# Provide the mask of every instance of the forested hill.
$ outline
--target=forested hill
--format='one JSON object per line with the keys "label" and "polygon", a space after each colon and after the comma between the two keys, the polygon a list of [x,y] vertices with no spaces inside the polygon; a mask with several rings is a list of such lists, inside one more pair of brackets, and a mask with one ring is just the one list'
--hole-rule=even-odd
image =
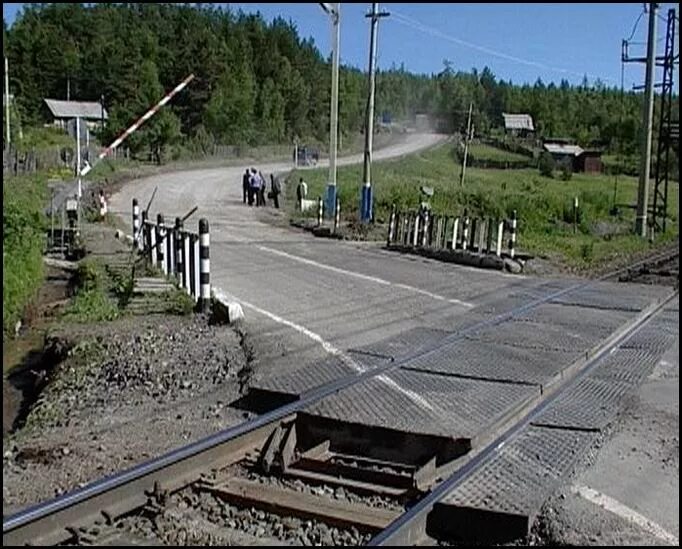
{"label": "forested hill", "polygon": [[[24,123],[39,123],[42,97],[65,99],[69,79],[71,99],[98,100],[102,95],[110,114],[109,134],[120,131],[191,72],[197,78],[130,143],[139,147],[153,139],[163,142],[182,135],[227,144],[291,142],[292,137],[325,139],[328,131],[330,80],[328,52],[320,52],[311,39],[300,37],[294,24],[280,18],[268,23],[262,17],[197,5],[139,3],[135,4],[28,4],[9,30],[4,24],[3,47],[9,58],[13,89]],[[463,127],[469,102],[474,101],[474,122],[479,133],[502,124],[501,112],[531,113],[541,136],[573,137],[584,145],[599,144],[613,152],[621,143],[626,151],[635,151],[640,112],[639,96],[598,85],[571,86],[566,82],[547,85],[539,81],[532,86],[517,86],[497,79],[487,67],[478,72],[446,63],[440,74],[415,76],[401,69],[382,71],[377,78],[377,113],[389,112],[395,120],[420,112],[429,113],[443,120],[447,129],[458,130]],[[345,133],[360,131],[363,125],[367,82],[362,70],[344,66],[340,78],[340,129]]]}

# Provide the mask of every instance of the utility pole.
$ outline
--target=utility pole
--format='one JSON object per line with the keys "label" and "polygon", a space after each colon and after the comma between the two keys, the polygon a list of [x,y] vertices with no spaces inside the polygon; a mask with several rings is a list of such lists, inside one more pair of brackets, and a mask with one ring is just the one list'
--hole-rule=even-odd
{"label": "utility pole", "polygon": [[467,158],[468,154],[469,143],[471,136],[471,120],[472,114],[473,102],[470,102],[470,105],[468,113],[468,118],[466,130],[465,142],[465,146],[460,177],[460,187],[463,187],[466,167]]}
{"label": "utility pole", "polygon": [[71,77],[67,76],[67,85],[66,100],[69,101],[70,101],[70,78]]}
{"label": "utility pole", "polygon": [[389,16],[388,12],[379,12],[379,3],[372,3],[372,12],[365,17],[371,18],[370,31],[369,65],[368,72],[368,99],[366,112],[365,141],[363,172],[363,185],[361,191],[361,221],[368,222],[373,218],[372,205],[373,201],[371,183],[371,164],[373,141],[374,106],[375,102],[375,81],[377,46],[377,34],[379,18]]}
{"label": "utility pole", "polygon": [[638,235],[647,238],[647,224],[648,198],[651,158],[654,100],[654,74],[656,59],[656,11],[659,4],[649,3],[649,19],[646,66],[645,95],[643,112],[644,132],[642,144],[635,230]]}
{"label": "utility pole", "polygon": [[337,168],[336,168],[338,125],[338,88],[339,64],[340,20],[340,3],[320,3],[321,8],[330,16],[333,25],[332,54],[332,77],[331,100],[330,131],[330,150],[329,173],[326,200],[326,211],[329,216],[333,216],[335,211],[337,191]]}
{"label": "utility pole", "polygon": [[9,58],[5,57],[5,95],[6,117],[6,148],[9,149],[11,140],[10,133],[10,106],[9,83],[9,78],[8,59]]}
{"label": "utility pole", "polygon": [[77,170],[78,196],[79,201],[82,196],[81,170],[81,151],[80,128],[80,118],[76,116],[76,129],[77,151]]}

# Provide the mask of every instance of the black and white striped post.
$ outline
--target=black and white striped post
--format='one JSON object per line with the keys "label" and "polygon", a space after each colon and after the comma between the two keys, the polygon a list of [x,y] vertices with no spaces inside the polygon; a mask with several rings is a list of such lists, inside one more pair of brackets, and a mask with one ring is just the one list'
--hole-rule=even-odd
{"label": "black and white striped post", "polygon": [[340,201],[338,197],[336,198],[335,209],[334,225],[333,230],[334,234],[337,234],[339,228],[340,222]]}
{"label": "black and white striped post", "polygon": [[446,242],[445,234],[447,230],[448,226],[448,222],[449,218],[445,215],[442,215],[438,220],[438,241],[437,248],[445,248],[445,240]]}
{"label": "black and white striped post", "polygon": [[198,299],[198,289],[197,262],[198,236],[190,232],[188,245],[189,251],[188,255],[189,259],[189,293],[196,303]]}
{"label": "black and white striped post", "polygon": [[415,248],[417,246],[418,242],[420,223],[420,218],[421,216],[419,212],[418,212],[414,214],[413,235],[413,239],[412,244]]}
{"label": "black and white striped post", "polygon": [[501,258],[502,248],[503,238],[505,223],[503,220],[498,223],[497,233],[496,256]]}
{"label": "black and white striped post", "polygon": [[133,239],[133,245],[141,250],[143,248],[142,244],[142,240],[140,237],[140,212],[137,198],[133,198],[132,203],[132,217]]}
{"label": "black and white striped post", "polygon": [[484,245],[486,233],[487,226],[487,222],[485,218],[480,218],[480,225],[478,237],[478,246],[477,250],[479,254],[484,252]]}
{"label": "black and white striped post", "polygon": [[317,224],[318,228],[322,226],[323,214],[324,213],[323,206],[323,201],[321,197],[318,197]]}
{"label": "black and white striped post", "polygon": [[487,231],[486,250],[486,254],[490,254],[492,251],[492,241],[494,222],[493,224],[493,219],[489,217],[487,220]]}
{"label": "black and white striped post", "polygon": [[149,262],[151,263],[151,233],[150,228],[148,222],[148,215],[147,211],[142,211],[141,216],[141,229],[142,233],[141,236],[140,241],[143,247],[147,254]]}
{"label": "black and white striped post", "polygon": [[166,246],[165,253],[166,264],[167,274],[171,275],[175,272],[174,253],[175,248],[174,239],[174,231],[172,227],[167,227],[169,228],[165,228],[165,242]]}
{"label": "black and white striped post", "polygon": [[182,288],[184,274],[183,261],[184,248],[183,241],[183,220],[177,216],[175,220],[174,241],[174,263],[175,267],[174,272],[177,280]]}
{"label": "black and white striped post", "polygon": [[390,216],[387,240],[387,246],[391,246],[392,243],[395,238],[396,216],[396,206],[397,205],[393,204]]}
{"label": "black and white striped post", "polygon": [[467,250],[469,234],[469,219],[467,213],[465,209],[463,218],[462,239],[462,249],[466,251]]}
{"label": "black and white striped post", "polygon": [[516,234],[517,226],[517,213],[515,209],[512,214],[510,233],[511,233],[510,240],[510,257],[513,259],[515,256]]}
{"label": "black and white striped post", "polygon": [[199,304],[200,310],[204,313],[209,312],[210,304],[210,268],[209,247],[210,243],[209,226],[208,221],[203,217],[199,222],[200,254],[200,299]]}
{"label": "black and white striped post", "polygon": [[455,250],[457,248],[458,240],[458,231],[460,222],[460,218],[459,217],[455,217],[453,225],[452,240],[452,250]]}
{"label": "black and white striped post", "polygon": [[478,218],[472,218],[471,222],[470,233],[470,238],[469,247],[473,253],[475,249],[476,239],[476,235],[479,228]]}
{"label": "black and white striped post", "polygon": [[182,231],[183,263],[183,269],[182,286],[186,289],[187,293],[191,295],[190,277],[191,259],[190,253],[191,249],[191,241],[190,234],[184,230]]}
{"label": "black and white striped post", "polygon": [[156,237],[156,254],[158,266],[164,274],[167,274],[165,256],[164,258],[165,244],[165,236],[164,217],[160,212],[157,216]]}
{"label": "black and white striped post", "polygon": [[427,237],[429,222],[429,214],[428,210],[424,210],[422,214],[422,220],[421,222],[422,226],[420,238],[420,243],[422,247],[426,246],[427,241]]}

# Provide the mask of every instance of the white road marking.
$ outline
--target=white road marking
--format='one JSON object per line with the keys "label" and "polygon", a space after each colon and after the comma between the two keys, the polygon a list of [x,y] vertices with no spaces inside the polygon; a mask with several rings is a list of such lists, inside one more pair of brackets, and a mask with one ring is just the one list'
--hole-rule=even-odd
{"label": "white road marking", "polygon": [[586,486],[575,485],[571,488],[572,492],[616,515],[621,517],[633,523],[654,536],[673,545],[679,545],[679,539],[654,522],[632,509],[612,498],[593,489]]}
{"label": "white road marking", "polygon": [[[367,370],[355,361],[352,357],[325,340],[319,335],[300,325],[285,319],[271,312],[261,308],[242,299],[232,296],[236,301],[240,302],[243,306],[253,310],[273,320],[278,323],[285,325],[310,338],[320,344],[326,352],[340,358],[347,365],[357,372],[361,373]],[[397,382],[382,374],[375,378],[381,382],[406,396],[418,406],[433,412],[433,407],[422,397],[416,393],[399,385]],[[220,289],[213,290],[219,292],[223,295],[228,295]]]}
{"label": "white road marking", "polygon": [[443,296],[429,292],[425,290],[404,284],[394,283],[384,279],[343,269],[294,255],[278,250],[263,246],[258,246],[258,249],[296,261],[319,268],[342,274],[386,286],[392,286],[431,297],[436,300],[442,301],[468,308],[475,306],[471,303],[451,298],[447,298]]}

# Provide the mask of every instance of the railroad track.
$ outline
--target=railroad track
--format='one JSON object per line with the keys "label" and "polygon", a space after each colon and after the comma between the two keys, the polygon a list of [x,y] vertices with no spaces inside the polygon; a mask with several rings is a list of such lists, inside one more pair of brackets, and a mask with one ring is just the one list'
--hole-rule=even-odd
{"label": "railroad track", "polygon": [[679,245],[677,242],[675,245],[653,254],[637,262],[602,277],[605,280],[617,280],[621,282],[631,282],[649,284],[666,285],[678,287],[679,283]]}
{"label": "railroad track", "polygon": [[[453,344],[479,328],[498,325],[543,304],[594,284],[585,281],[547,294],[504,313],[476,323],[398,361],[327,383],[268,413],[52,500],[3,518],[3,545],[78,543],[83,544],[138,543],[150,531],[167,543],[196,543],[192,530],[210,529],[209,542],[263,543],[267,528],[278,539],[303,543],[392,545],[398,543],[413,543],[424,536],[428,517],[442,497],[466,480],[567,390],[597,366],[603,358],[647,324],[676,291],[669,293],[665,300],[654,303],[571,368],[569,374],[506,421],[473,449],[445,437],[404,433],[376,427],[337,423],[307,414],[306,409],[328,396],[400,367],[414,359],[436,354],[445,345]],[[192,509],[221,520],[226,528],[191,514]],[[627,268],[600,278],[614,279],[628,272]],[[234,530],[245,532],[245,537],[234,539]]]}

